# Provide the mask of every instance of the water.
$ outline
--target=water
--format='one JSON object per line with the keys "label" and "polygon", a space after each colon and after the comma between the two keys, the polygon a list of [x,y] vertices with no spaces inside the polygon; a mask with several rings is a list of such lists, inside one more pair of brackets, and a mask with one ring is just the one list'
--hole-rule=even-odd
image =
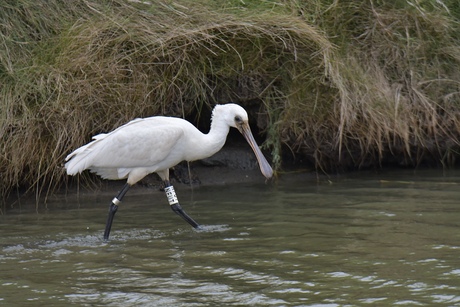
{"label": "water", "polygon": [[110,243],[104,243],[102,239],[108,203],[113,196],[105,193],[51,198],[47,209],[41,209],[37,215],[26,203],[1,216],[0,263],[0,305],[19,306],[196,306],[460,306],[460,171],[432,171],[386,171],[379,174],[363,173],[318,180],[296,175],[285,176],[276,184],[233,185],[220,187],[175,188],[184,208],[195,219],[205,225],[204,230],[195,231],[171,211],[162,192],[151,191],[147,194],[128,193],[115,218]]}

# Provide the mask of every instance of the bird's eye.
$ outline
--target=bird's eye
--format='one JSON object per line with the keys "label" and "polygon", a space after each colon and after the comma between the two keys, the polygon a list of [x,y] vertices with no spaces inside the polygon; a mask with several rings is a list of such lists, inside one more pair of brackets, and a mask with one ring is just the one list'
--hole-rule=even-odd
{"label": "bird's eye", "polygon": [[243,121],[241,117],[237,115],[237,117],[236,115],[234,119],[236,123],[242,123],[242,121]]}

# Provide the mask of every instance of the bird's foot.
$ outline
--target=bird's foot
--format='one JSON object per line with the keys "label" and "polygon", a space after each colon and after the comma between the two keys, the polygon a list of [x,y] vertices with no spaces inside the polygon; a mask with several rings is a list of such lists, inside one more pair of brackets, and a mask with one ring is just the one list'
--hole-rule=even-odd
{"label": "bird's foot", "polygon": [[201,226],[192,218],[184,211],[179,203],[174,203],[176,204],[171,205],[171,209],[177,214],[183,218],[186,221],[193,227],[196,229],[201,229]]}

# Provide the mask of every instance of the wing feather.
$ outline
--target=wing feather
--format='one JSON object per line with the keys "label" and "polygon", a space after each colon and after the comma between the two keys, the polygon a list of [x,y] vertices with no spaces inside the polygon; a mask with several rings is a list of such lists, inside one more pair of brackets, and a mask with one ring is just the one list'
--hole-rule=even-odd
{"label": "wing feather", "polygon": [[[69,175],[73,175],[81,172],[86,169],[91,169],[97,173],[99,169],[102,176],[112,179],[115,172],[120,172],[116,169],[129,169],[143,167],[153,168],[161,162],[168,158],[174,148],[185,135],[184,123],[194,127],[186,121],[178,118],[164,117],[151,117],[143,119],[136,119],[126,124],[107,134],[100,134],[93,137],[93,141],[77,149],[66,157],[67,162],[65,166]],[[122,172],[127,174],[130,172],[126,170]]]}

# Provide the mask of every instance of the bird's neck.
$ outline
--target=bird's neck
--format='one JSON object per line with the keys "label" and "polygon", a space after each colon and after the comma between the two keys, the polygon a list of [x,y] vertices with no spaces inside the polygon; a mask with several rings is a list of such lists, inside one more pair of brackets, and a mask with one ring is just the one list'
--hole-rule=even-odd
{"label": "bird's neck", "polygon": [[206,134],[201,133],[197,128],[191,135],[190,133],[188,140],[189,144],[188,146],[193,149],[187,152],[184,159],[188,161],[193,161],[203,159],[211,156],[218,152],[224,145],[230,128],[223,119],[220,114],[214,112],[212,117],[210,131]]}
{"label": "bird's neck", "polygon": [[213,114],[213,117],[211,121],[211,126],[209,131],[206,136],[207,142],[205,143],[209,146],[208,151],[213,154],[220,150],[224,145],[226,141],[227,136],[229,132],[230,128],[220,117],[219,119],[219,114]]}

